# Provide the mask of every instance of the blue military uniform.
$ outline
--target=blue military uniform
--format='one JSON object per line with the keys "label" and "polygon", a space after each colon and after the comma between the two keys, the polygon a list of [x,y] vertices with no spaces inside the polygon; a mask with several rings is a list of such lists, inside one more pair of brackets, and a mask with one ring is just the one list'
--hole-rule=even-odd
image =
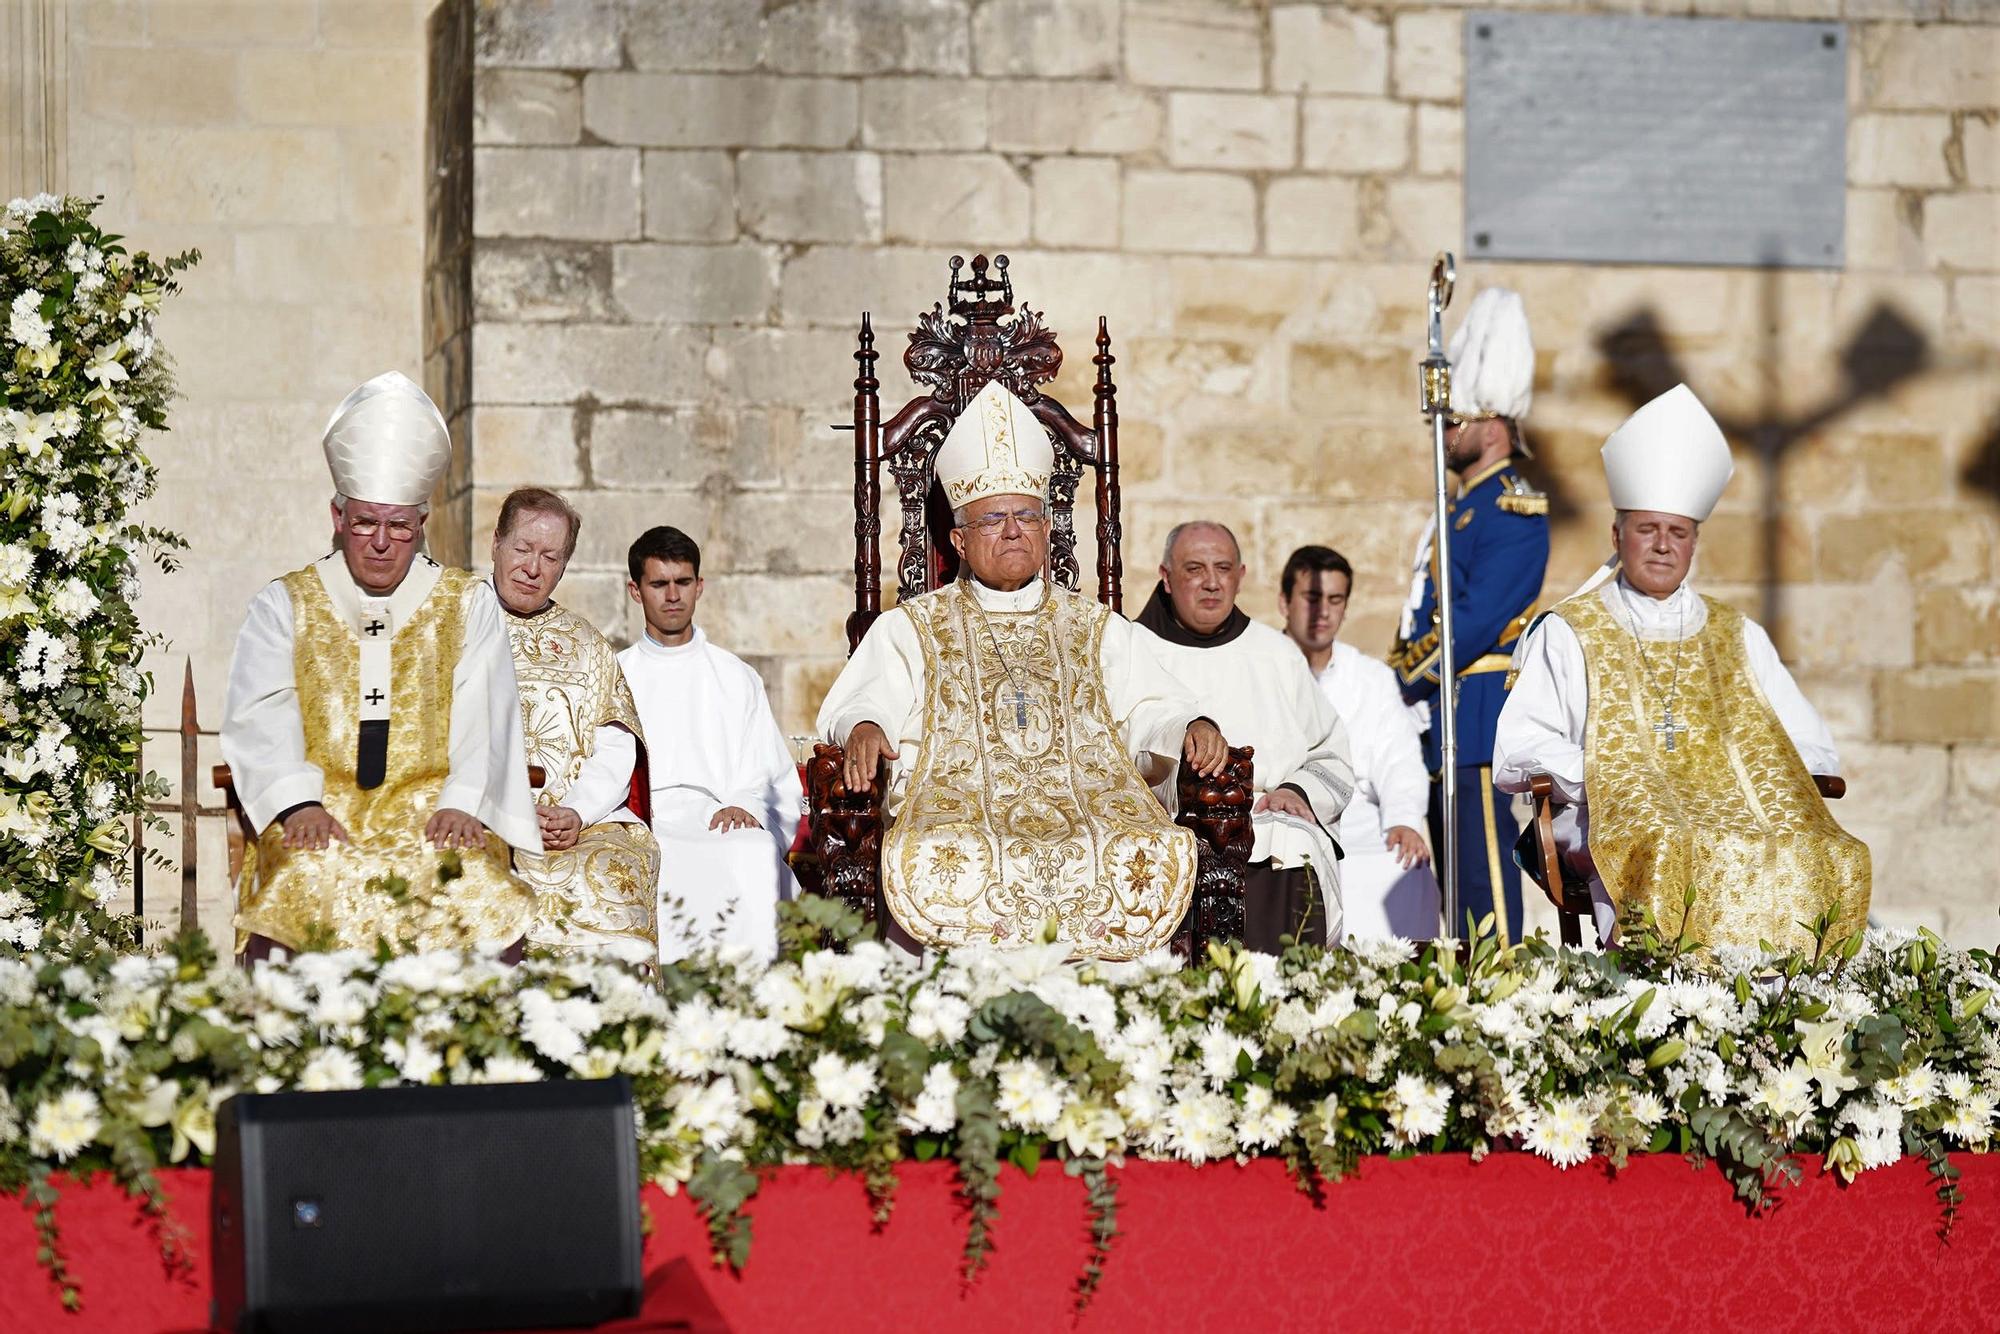
{"label": "blue military uniform", "polygon": [[[1519,832],[1508,795],[1494,790],[1491,774],[1494,733],[1507,688],[1512,646],[1533,620],[1549,554],[1548,500],[1519,474],[1511,457],[1466,478],[1456,500],[1447,505],[1454,600],[1454,655],[1459,683],[1457,720],[1459,921],[1449,925],[1452,934],[1463,933],[1467,914],[1476,922],[1503,903],[1496,922],[1508,941],[1520,939],[1523,927],[1521,876],[1510,855]],[[1429,703],[1433,721],[1423,738],[1425,760],[1433,779],[1430,820],[1433,845],[1442,847],[1441,727],[1438,718],[1440,668],[1434,542],[1414,592],[1414,609],[1388,658],[1408,703]]]}

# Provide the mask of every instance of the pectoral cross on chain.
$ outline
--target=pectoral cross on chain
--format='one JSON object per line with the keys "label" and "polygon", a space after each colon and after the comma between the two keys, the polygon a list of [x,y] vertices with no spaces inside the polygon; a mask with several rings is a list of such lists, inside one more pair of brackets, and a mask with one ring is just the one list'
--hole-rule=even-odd
{"label": "pectoral cross on chain", "polygon": [[1686,733],[1689,729],[1686,723],[1674,717],[1672,708],[1668,706],[1659,722],[1653,724],[1651,730],[1658,736],[1663,736],[1666,750],[1671,752],[1676,750],[1677,738],[1679,734]]}
{"label": "pectoral cross on chain", "polygon": [[1023,692],[1017,687],[1013,693],[1013,699],[1017,730],[1025,730],[1026,722],[1026,701]]}

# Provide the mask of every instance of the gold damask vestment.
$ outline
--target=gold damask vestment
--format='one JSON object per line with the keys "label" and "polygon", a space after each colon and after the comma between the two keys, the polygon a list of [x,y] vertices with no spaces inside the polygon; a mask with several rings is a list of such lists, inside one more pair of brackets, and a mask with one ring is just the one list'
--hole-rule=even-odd
{"label": "gold damask vestment", "polygon": [[[1648,641],[1644,653],[1598,595],[1572,597],[1555,610],[1575,631],[1587,663],[1589,699],[1585,743],[1590,852],[1604,886],[1621,913],[1635,903],[1645,906],[1669,937],[1683,930],[1684,894],[1691,885],[1697,894],[1685,925],[1686,938],[1710,947],[1756,947],[1761,939],[1783,949],[1811,948],[1806,924],[1832,906],[1836,938],[1864,928],[1870,895],[1870,858],[1867,846],[1838,827],[1745,658],[1742,613],[1706,597],[1707,624],[1681,643]],[[1683,732],[1661,731],[1664,703],[1670,699]]]}
{"label": "gold damask vestment", "polygon": [[423,835],[448,780],[453,677],[465,639],[464,598],[475,577],[465,570],[443,569],[434,588],[408,622],[394,629],[386,774],[379,786],[360,788],[355,775],[359,722],[360,640],[334,607],[316,570],[309,566],[280,580],[290,598],[294,629],[294,671],[307,760],[323,773],[322,805],[346,829],[350,840],[316,851],[284,847],[282,823],[274,819],[245,851],[235,923],[240,937],[257,933],[293,950],[313,944],[373,949],[382,941],[399,950],[463,947],[482,941],[509,944],[524,936],[533,914],[533,892],[509,872],[509,847],[490,832],[481,848],[440,852]]}
{"label": "gold damask vestment", "polygon": [[888,909],[912,936],[930,946],[1033,943],[1050,922],[1076,955],[1125,960],[1166,944],[1190,905],[1198,858],[1193,833],[1174,824],[1130,760],[1107,703],[1099,655],[1109,609],[1051,584],[1040,608],[1024,612],[985,612],[964,582],[902,604],[921,641],[927,686],[923,734],[900,814],[883,839],[883,887]]}
{"label": "gold damask vestment", "polygon": [[517,870],[536,892],[536,911],[528,943],[558,952],[602,947],[648,962],[656,956],[656,896],[661,850],[644,817],[648,792],[643,734],[632,695],[611,646],[590,622],[555,604],[533,616],[509,616],[508,625],[523,713],[526,761],[546,771],[538,805],[561,806],[596,748],[598,727],[621,726],[639,742],[634,791],[642,804],[634,820],[607,820],[583,828],[573,849],[517,855]]}

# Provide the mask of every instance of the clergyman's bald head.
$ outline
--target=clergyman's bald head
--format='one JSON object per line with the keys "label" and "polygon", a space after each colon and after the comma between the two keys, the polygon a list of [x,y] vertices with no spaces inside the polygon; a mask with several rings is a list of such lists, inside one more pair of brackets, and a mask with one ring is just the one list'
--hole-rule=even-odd
{"label": "clergyman's bald head", "polygon": [[1236,561],[1241,562],[1241,548],[1232,531],[1225,525],[1214,521],[1197,519],[1178,524],[1171,529],[1166,538],[1161,562],[1164,567],[1173,567],[1175,549],[1183,536],[1200,531],[1210,531],[1218,533],[1230,542]]}

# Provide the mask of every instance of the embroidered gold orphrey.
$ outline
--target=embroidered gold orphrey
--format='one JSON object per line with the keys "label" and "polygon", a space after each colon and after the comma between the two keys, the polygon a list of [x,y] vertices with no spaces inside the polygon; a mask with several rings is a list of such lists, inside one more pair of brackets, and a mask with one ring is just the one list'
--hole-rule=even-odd
{"label": "embroidered gold orphrey", "polygon": [[1672,654],[1654,653],[1649,677],[1629,631],[1596,592],[1565,601],[1555,610],[1576,632],[1587,662],[1589,699],[1585,743],[1590,852],[1607,890],[1621,911],[1635,902],[1648,907],[1667,936],[1682,931],[1686,888],[1696,891],[1685,934],[1707,946],[1811,948],[1805,924],[1833,906],[1836,937],[1865,928],[1871,881],[1869,848],[1839,827],[1760,687],[1745,655],[1742,613],[1707,597],[1708,621],[1686,644],[1674,714],[1688,725],[1671,751],[1654,731],[1660,701],[1669,697]]}
{"label": "embroidered gold orphrey", "polygon": [[423,836],[448,777],[452,679],[464,642],[464,601],[476,577],[448,567],[407,624],[394,628],[391,662],[391,715],[385,779],[372,790],[357,787],[359,639],[333,605],[316,570],[309,567],[283,577],[294,617],[294,671],[307,757],[324,775],[323,804],[348,832],[351,841],[316,851],[283,847],[283,828],[275,819],[245,852],[235,926],[240,936],[257,933],[295,950],[319,936],[340,947],[375,949],[378,939],[405,950],[469,946],[480,941],[510,943],[523,937],[533,914],[533,893],[510,873],[506,843],[489,833],[482,847],[458,852],[463,875],[441,882],[442,855]]}
{"label": "embroidered gold orphrey", "polygon": [[[546,779],[537,804],[560,807],[595,748],[599,726],[619,725],[645,745],[636,706],[612,648],[592,624],[558,604],[532,616],[507,618],[522,707],[527,764],[544,768]],[[586,826],[574,847],[560,851],[516,854],[517,870],[536,892],[536,917],[528,933],[529,942],[559,953],[608,946],[647,960],[656,952],[656,901],[661,856],[657,842],[645,823],[618,820]]]}
{"label": "embroidered gold orphrey", "polygon": [[[1027,613],[983,613],[966,583],[903,602],[922,644],[929,688],[923,733],[901,813],[883,840],[883,879],[886,904],[903,928],[928,945],[1033,942],[1053,917],[1058,938],[1079,956],[1126,960],[1167,944],[1191,904],[1197,860],[1193,833],[1173,824],[1130,760],[1108,708],[1098,658],[1109,610],[1077,594],[1052,586],[1042,607]],[[1027,691],[1027,727],[1016,728],[1013,692],[1002,653]]]}

